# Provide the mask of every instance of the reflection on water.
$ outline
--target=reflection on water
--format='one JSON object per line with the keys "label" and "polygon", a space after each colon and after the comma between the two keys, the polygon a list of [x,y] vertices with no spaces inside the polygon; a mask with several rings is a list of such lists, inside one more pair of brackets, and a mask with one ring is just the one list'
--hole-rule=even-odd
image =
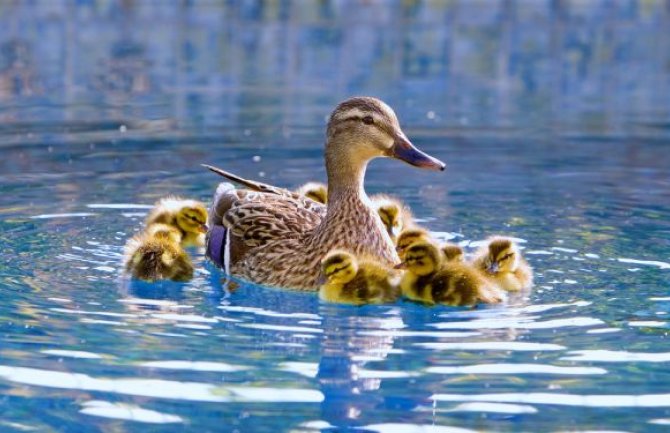
{"label": "reflection on water", "polygon": [[[170,2],[42,0],[0,3],[0,287],[0,431],[138,431],[435,431],[653,431],[668,423],[670,276],[670,155],[668,151],[670,3],[663,1],[578,2],[574,1],[439,2],[403,1],[391,8],[383,2],[351,0],[308,2]],[[411,304],[356,307],[321,304],[313,294],[286,292],[243,284],[231,294],[223,285],[224,276],[195,249],[196,278],[186,284],[133,282],[119,276],[122,245],[139,227],[150,204],[169,192],[208,201],[218,179],[201,169],[199,163],[214,163],[242,175],[289,187],[325,177],[321,156],[324,120],[336,102],[352,94],[373,94],[393,105],[413,142],[449,164],[444,174],[422,172],[393,161],[375,161],[369,166],[366,189],[399,195],[436,236],[457,242],[470,252],[489,234],[503,232],[519,239],[537,274],[534,293],[505,305],[468,310]]]}

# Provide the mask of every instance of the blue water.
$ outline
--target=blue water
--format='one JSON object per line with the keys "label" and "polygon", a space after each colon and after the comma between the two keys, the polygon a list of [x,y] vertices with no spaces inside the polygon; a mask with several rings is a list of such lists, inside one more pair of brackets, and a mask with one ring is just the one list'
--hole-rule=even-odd
{"label": "blue water", "polygon": [[[320,431],[465,432],[663,431],[670,422],[670,151],[670,4],[659,1],[569,2],[565,1],[439,2],[403,1],[388,9],[380,2],[225,2],[44,1],[0,3],[0,432],[315,432]],[[536,287],[529,297],[509,305],[467,310],[411,304],[356,307],[322,304],[315,296],[244,285],[231,295],[221,288],[222,274],[195,249],[196,276],[189,284],[129,282],[121,277],[121,250],[126,239],[139,230],[148,207],[163,194],[179,194],[208,201],[219,179],[198,165],[209,162],[244,176],[287,187],[325,178],[321,155],[325,118],[337,102],[355,93],[379,96],[396,109],[407,134],[419,147],[448,163],[445,173],[424,172],[394,161],[378,160],[369,165],[367,191],[393,193],[407,202],[419,220],[437,235],[469,246],[493,233],[517,236],[536,274]]]}

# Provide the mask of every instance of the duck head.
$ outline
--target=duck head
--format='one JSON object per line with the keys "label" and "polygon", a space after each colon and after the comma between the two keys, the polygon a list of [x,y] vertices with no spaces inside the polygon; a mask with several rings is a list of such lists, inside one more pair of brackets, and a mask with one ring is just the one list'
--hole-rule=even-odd
{"label": "duck head", "polygon": [[372,97],[355,97],[346,100],[338,105],[331,115],[328,123],[326,153],[327,165],[331,166],[344,159],[345,164],[355,165],[359,164],[363,165],[373,158],[382,157],[389,157],[401,160],[417,167],[435,170],[444,170],[445,164],[439,160],[419,150],[411,143],[402,130],[395,113],[390,107],[380,100]]}

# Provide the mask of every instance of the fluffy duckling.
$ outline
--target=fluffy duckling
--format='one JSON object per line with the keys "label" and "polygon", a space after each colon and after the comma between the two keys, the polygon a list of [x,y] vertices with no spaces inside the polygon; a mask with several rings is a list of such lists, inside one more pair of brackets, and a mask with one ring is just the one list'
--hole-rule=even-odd
{"label": "fluffy duckling", "polygon": [[396,301],[400,294],[397,285],[392,282],[393,276],[393,271],[372,260],[358,259],[352,254],[343,250],[331,250],[321,262],[323,283],[320,287],[319,296],[323,301],[360,305],[373,303],[377,304]]}
{"label": "fluffy duckling", "polygon": [[434,244],[428,241],[421,240],[411,245],[406,251],[404,261],[396,267],[407,269],[401,280],[400,286],[403,295],[412,300],[430,304],[444,304],[454,306],[475,306],[478,302],[491,303],[498,303],[504,301],[504,294],[478,272],[464,263],[452,260],[447,261],[442,251]]}
{"label": "fluffy duckling", "polygon": [[308,182],[298,188],[295,192],[313,200],[320,203],[327,204],[327,195],[328,190],[326,185],[322,183],[318,182]]}
{"label": "fluffy duckling", "polygon": [[408,228],[403,230],[399,235],[396,242],[396,250],[400,259],[404,260],[405,253],[407,249],[413,244],[420,241],[432,241],[428,231],[420,228],[414,227],[412,228]]}
{"label": "fluffy duckling", "polygon": [[389,235],[395,244],[399,235],[403,230],[414,226],[412,214],[408,207],[403,204],[400,200],[385,194],[377,194],[370,197]]}
{"label": "fluffy duckling", "polygon": [[503,289],[512,292],[529,289],[532,285],[533,281],[533,276],[532,269],[522,256],[517,245],[512,239],[504,237],[493,237],[477,252],[473,261],[474,266],[483,272]]}
{"label": "fluffy duckling", "polygon": [[464,253],[463,249],[459,246],[455,244],[450,243],[446,243],[441,245],[440,249],[443,254],[444,259],[448,262],[452,262],[463,263],[464,261]]}
{"label": "fluffy duckling", "polygon": [[163,198],[157,202],[147,217],[145,222],[147,226],[157,223],[167,224],[176,227],[182,234],[181,244],[185,247],[194,246],[204,246],[205,239],[207,215],[207,208],[200,202],[195,200],[185,199],[170,196]]}
{"label": "fluffy duckling", "polygon": [[132,237],[126,244],[124,253],[125,261],[125,270],[137,279],[151,282],[166,279],[177,281],[189,281],[193,276],[193,265],[189,257],[180,245],[181,232],[173,226],[158,223],[150,225],[145,232]]}

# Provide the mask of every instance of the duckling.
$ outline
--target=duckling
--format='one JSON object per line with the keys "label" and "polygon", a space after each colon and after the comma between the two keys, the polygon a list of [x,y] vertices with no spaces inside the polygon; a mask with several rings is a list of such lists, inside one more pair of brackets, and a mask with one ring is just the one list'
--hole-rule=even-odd
{"label": "duckling", "polygon": [[459,246],[455,244],[449,243],[445,243],[440,246],[440,249],[443,254],[444,259],[448,262],[452,262],[463,263],[464,261],[464,253],[463,249]]}
{"label": "duckling", "polygon": [[414,227],[404,229],[399,235],[396,242],[396,250],[400,259],[404,260],[405,251],[413,244],[419,241],[431,241],[431,238],[429,234],[426,230],[419,228]]}
{"label": "duckling", "polygon": [[295,190],[295,192],[313,200],[320,203],[326,204],[328,196],[327,197],[328,191],[327,187],[325,184],[318,182],[307,182]]}
{"label": "duckling", "polygon": [[193,265],[189,257],[179,243],[182,234],[174,227],[164,224],[151,224],[146,231],[131,238],[126,244],[124,253],[125,261],[125,270],[135,278],[151,282],[158,280],[167,279],[177,281],[189,281],[193,276]]}
{"label": "duckling", "polygon": [[504,301],[504,294],[478,272],[467,265],[453,260],[446,260],[442,251],[432,242],[421,240],[407,248],[404,261],[396,267],[407,269],[401,280],[400,286],[403,295],[412,300],[432,305],[437,303],[455,306],[475,306],[478,302],[491,303],[498,303]]}
{"label": "duckling", "polygon": [[147,226],[156,223],[161,223],[171,225],[175,227],[181,232],[182,236],[181,244],[185,247],[194,246],[204,246],[205,240],[207,213],[206,207],[199,201],[170,196],[161,199],[157,202],[147,217],[145,222]]}
{"label": "duckling", "polygon": [[474,266],[484,273],[488,277],[494,281],[503,289],[507,291],[514,292],[528,289],[532,286],[533,280],[532,268],[530,266],[522,256],[517,245],[512,239],[504,237],[493,237],[488,240],[486,245],[479,249],[473,261]]}
{"label": "duckling", "polygon": [[325,301],[360,305],[373,303],[377,304],[395,301],[399,296],[399,288],[392,281],[394,271],[386,268],[376,261],[365,259],[359,259],[349,252],[335,249],[329,252],[321,262],[323,283],[319,290],[319,298]]}
{"label": "duckling", "polygon": [[411,212],[407,206],[402,203],[399,199],[385,194],[376,194],[370,197],[377,212],[386,228],[389,235],[395,244],[399,235],[403,230],[414,226],[413,217]]}

